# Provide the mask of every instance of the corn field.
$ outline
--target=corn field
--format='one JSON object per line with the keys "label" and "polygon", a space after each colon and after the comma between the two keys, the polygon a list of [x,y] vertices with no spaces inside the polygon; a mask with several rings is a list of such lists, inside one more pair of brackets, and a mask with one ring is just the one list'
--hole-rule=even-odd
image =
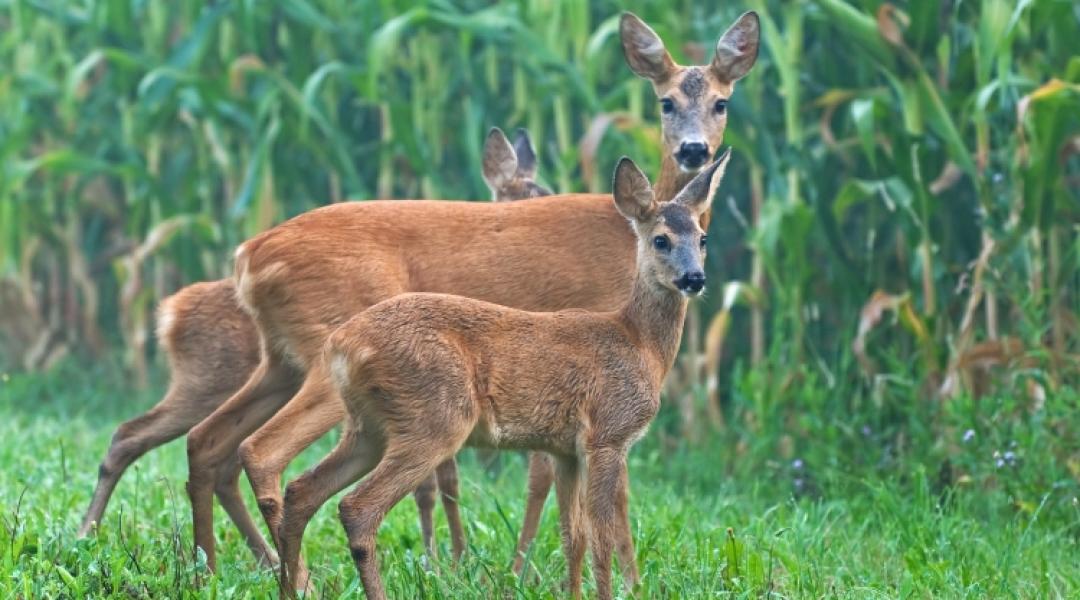
{"label": "corn field", "polygon": [[[808,379],[882,403],[914,388],[926,399],[981,394],[991,387],[1015,391],[1032,402],[1077,379],[1080,325],[1080,9],[1075,2],[1054,0],[886,3],[866,0],[748,1],[716,7],[700,2],[434,1],[161,2],[0,0],[0,364],[4,371],[46,369],[68,358],[89,361],[120,350],[138,382],[153,359],[153,306],[186,283],[229,275],[232,250],[240,241],[306,209],[347,199],[422,198],[486,200],[479,150],[488,127],[527,127],[538,144],[541,180],[559,192],[607,191],[614,162],[625,153],[656,174],[659,164],[658,105],[651,89],[625,66],[616,34],[619,11],[630,9],[654,26],[680,64],[704,63],[720,33],[745,9],[762,17],[763,46],[759,61],[732,97],[726,141],[735,152],[712,225],[711,294],[691,320],[683,356],[669,388],[690,438],[738,420],[749,428],[781,410],[782,400]],[[757,368],[765,393],[740,415],[729,409],[728,373]]]}

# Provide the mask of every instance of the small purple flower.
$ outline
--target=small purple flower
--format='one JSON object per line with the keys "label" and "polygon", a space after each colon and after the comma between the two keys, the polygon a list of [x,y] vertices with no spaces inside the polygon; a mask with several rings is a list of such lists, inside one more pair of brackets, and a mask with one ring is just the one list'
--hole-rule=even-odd
{"label": "small purple flower", "polygon": [[797,478],[793,480],[793,485],[796,491],[801,491],[804,487],[805,481],[801,478]]}
{"label": "small purple flower", "polygon": [[804,468],[804,463],[802,459],[795,459],[791,465],[792,469],[796,471],[800,471]]}
{"label": "small purple flower", "polygon": [[968,443],[972,441],[975,437],[975,433],[973,429],[967,429],[963,435],[962,440],[964,443]]}
{"label": "small purple flower", "polygon": [[864,425],[861,429],[862,434],[866,437],[870,437],[873,432],[869,425]]}

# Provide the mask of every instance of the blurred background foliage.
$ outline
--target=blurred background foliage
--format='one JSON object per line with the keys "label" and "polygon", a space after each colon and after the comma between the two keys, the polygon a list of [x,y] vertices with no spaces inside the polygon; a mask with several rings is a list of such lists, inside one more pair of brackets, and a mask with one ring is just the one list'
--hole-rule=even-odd
{"label": "blurred background foliage", "polygon": [[6,370],[45,370],[68,355],[90,361],[120,349],[139,380],[152,356],[152,309],[157,301],[189,282],[230,275],[232,247],[287,217],[341,199],[428,198],[487,200],[480,173],[480,145],[489,126],[526,127],[539,145],[541,179],[560,192],[606,191],[613,162],[624,153],[658,172],[658,105],[650,88],[625,67],[617,37],[618,12],[631,9],[655,28],[679,63],[705,63],[717,38],[744,9],[762,14],[762,55],[731,100],[727,138],[736,156],[716,203],[709,270],[713,291],[690,323],[685,351],[668,389],[672,403],[660,432],[675,443],[733,429],[737,448],[755,444],[755,433],[780,427],[779,456],[792,456],[801,434],[840,447],[868,431],[894,449],[921,430],[945,440],[942,401],[996,392],[1012,402],[992,419],[1048,411],[1064,421],[1070,413],[1046,409],[1047,399],[1076,384],[1080,261],[1080,4],[1065,0],[882,3],[874,0],[704,2],[676,1],[581,2],[566,0],[478,1],[323,0],[189,2],[0,0],[0,362]]}

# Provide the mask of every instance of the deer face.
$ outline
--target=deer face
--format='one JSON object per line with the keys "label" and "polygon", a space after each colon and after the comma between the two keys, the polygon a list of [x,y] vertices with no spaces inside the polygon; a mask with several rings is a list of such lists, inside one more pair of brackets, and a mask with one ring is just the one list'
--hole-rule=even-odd
{"label": "deer face", "polygon": [[696,172],[704,166],[722,142],[727,119],[727,106],[737,80],[745,76],[756,60],[759,44],[759,22],[756,13],[748,12],[741,16],[718,41],[712,62],[706,66],[680,66],[673,61],[657,34],[635,15],[624,12],[620,22],[620,35],[627,63],[636,74],[651,81],[659,101],[663,147],[684,172]]}
{"label": "deer face", "polygon": [[639,276],[646,276],[659,286],[690,296],[701,294],[705,287],[704,261],[706,249],[706,236],[700,224],[701,216],[709,207],[716,188],[722,178],[731,153],[727,150],[720,158],[701,170],[670,202],[658,203],[648,180],[630,159],[624,157],[617,165],[613,186],[613,193],[617,209],[632,222],[639,241],[638,260]]}
{"label": "deer face", "polygon": [[483,153],[483,176],[493,196],[493,201],[498,202],[524,199],[551,195],[552,191],[535,182],[537,160],[531,140],[526,130],[518,128],[513,146],[498,127],[491,129],[485,141]]}

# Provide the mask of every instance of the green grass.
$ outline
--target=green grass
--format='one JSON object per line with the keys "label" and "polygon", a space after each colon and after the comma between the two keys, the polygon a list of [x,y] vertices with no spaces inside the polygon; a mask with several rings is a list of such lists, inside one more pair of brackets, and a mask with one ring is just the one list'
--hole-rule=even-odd
{"label": "green grass", "polygon": [[[981,429],[966,442],[959,438],[946,463],[961,475],[944,487],[933,461],[940,450],[881,448],[875,433],[860,431],[865,448],[848,448],[849,442],[820,440],[763,429],[755,445],[724,435],[698,449],[666,448],[664,418],[631,454],[632,520],[642,578],[638,598],[750,597],[807,598],[1075,598],[1080,592],[1080,507],[1077,502],[1076,458],[1054,434],[1058,406],[1067,418],[1079,397],[1066,391],[1063,398],[1051,398],[1034,420],[1000,420],[1001,429]],[[49,376],[3,375],[0,391],[0,500],[4,526],[0,534],[0,589],[3,597],[182,597],[261,598],[275,594],[273,574],[258,569],[239,536],[218,510],[220,572],[199,589],[192,583],[203,567],[191,555],[183,441],[150,453],[122,480],[98,537],[78,542],[73,538],[114,426],[157,400],[156,392],[128,392],[112,365],[86,368],[68,364]],[[496,593],[518,598],[557,598],[564,573],[553,498],[548,501],[531,559],[536,568],[523,582],[512,576],[507,566],[524,505],[524,460],[505,455],[501,475],[492,479],[467,455],[462,458],[462,504],[469,534],[469,554],[459,568],[439,560],[434,571],[424,568],[415,506],[408,500],[395,508],[379,532],[380,557],[391,598],[487,598]],[[354,596],[358,586],[332,502],[327,504],[308,530],[305,549],[324,597]],[[773,434],[778,448],[804,446],[806,458],[790,460],[763,450]],[[992,448],[1011,437],[1015,463],[998,466]],[[332,440],[327,439],[301,456],[291,474],[319,459]],[[448,535],[442,519],[437,528],[443,556],[448,555]],[[918,446],[918,435],[910,435],[906,444]],[[822,393],[808,384],[806,396]],[[1065,451],[1067,465],[1054,458]]]}
{"label": "green grass", "polygon": [[[666,413],[631,455],[632,523],[643,580],[637,597],[930,598],[974,597],[1013,598],[1076,597],[1080,590],[1078,534],[1080,530],[1074,451],[1060,425],[1079,397],[1064,390],[1029,417],[998,418],[1011,408],[1007,401],[960,402],[935,417],[945,432],[967,420],[976,432],[964,443],[961,427],[950,450],[940,442],[923,443],[919,428],[909,423],[900,435],[856,427],[851,439],[830,439],[827,421],[766,425],[757,433],[731,431],[690,450],[669,438],[675,417]],[[4,375],[0,389],[0,491],[0,593],[4,597],[270,597],[276,590],[272,573],[259,570],[237,533],[218,510],[220,572],[199,589],[193,583],[203,567],[191,556],[183,442],[174,442],[144,457],[121,481],[98,537],[77,542],[73,535],[95,482],[97,466],[116,424],[151,405],[158,391],[130,392],[112,364],[89,368],[68,364],[48,375]],[[425,570],[415,508],[409,500],[394,508],[379,533],[380,558],[390,597],[483,598],[502,592],[518,598],[559,597],[564,572],[553,497],[549,500],[531,557],[535,570],[522,582],[511,575],[508,565],[524,503],[524,460],[506,455],[500,476],[491,478],[467,455],[462,458],[462,503],[469,539],[468,556],[458,568],[440,559],[434,571]],[[324,597],[356,596],[358,583],[332,501],[318,515],[305,537],[305,551]],[[299,457],[290,475],[311,464],[331,447],[329,438]],[[440,513],[437,523],[441,554],[448,555],[448,534]],[[993,448],[1014,452],[1016,462],[998,466]],[[810,383],[802,394],[810,407],[814,396],[830,393]],[[747,374],[734,387],[757,385],[754,374]],[[730,409],[740,411],[740,394],[735,393]]]}

